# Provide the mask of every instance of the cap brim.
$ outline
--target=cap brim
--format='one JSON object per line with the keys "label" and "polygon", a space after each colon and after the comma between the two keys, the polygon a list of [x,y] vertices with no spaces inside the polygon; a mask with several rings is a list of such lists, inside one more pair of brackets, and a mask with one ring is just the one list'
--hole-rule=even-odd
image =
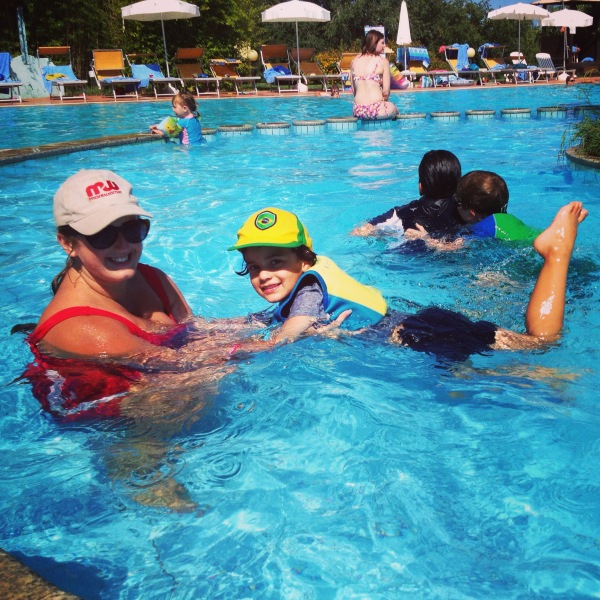
{"label": "cap brim", "polygon": [[237,245],[228,248],[228,251],[239,250],[252,247],[271,247],[292,248],[296,248],[301,246],[304,244],[296,242],[292,242],[287,244],[275,243],[269,243],[261,242],[259,243],[252,243]]}
{"label": "cap brim", "polygon": [[92,235],[99,232],[106,227],[115,221],[123,217],[132,216],[144,216],[150,218],[154,216],[135,204],[128,205],[117,205],[110,207],[106,207],[101,214],[94,214],[83,218],[76,222],[68,223],[74,230],[83,235]]}

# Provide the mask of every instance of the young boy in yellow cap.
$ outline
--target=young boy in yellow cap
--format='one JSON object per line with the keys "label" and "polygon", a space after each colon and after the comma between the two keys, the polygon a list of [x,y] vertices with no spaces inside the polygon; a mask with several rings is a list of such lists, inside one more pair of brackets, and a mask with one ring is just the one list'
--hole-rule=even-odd
{"label": "young boy in yellow cap", "polygon": [[[273,319],[284,324],[271,339],[270,344],[293,340],[323,322],[335,327],[347,318],[350,330],[379,323],[387,313],[387,305],[380,292],[353,279],[326,257],[316,255],[312,250],[312,239],[295,214],[280,209],[267,208],[253,214],[238,232],[238,241],[228,250],[238,250],[243,254],[245,265],[240,275],[248,274],[257,293],[271,303],[278,303]],[[426,308],[413,315],[394,315],[380,328],[388,333],[391,342],[435,355],[439,358],[452,361],[464,360],[472,354],[495,350],[539,348],[558,339],[563,325],[568,268],[580,223],[584,221],[588,213],[581,202],[571,202],[560,209],[549,226],[535,240],[534,247],[543,260],[525,315],[526,334],[501,328],[488,321],[473,322],[462,314],[436,307]],[[240,346],[250,351],[264,348],[264,342],[257,345],[245,342],[232,347],[232,356]]]}
{"label": "young boy in yellow cap", "polygon": [[296,215],[285,210],[269,207],[254,213],[238,231],[236,244],[228,249],[241,251],[244,259],[244,268],[238,274],[243,275],[249,274],[252,286],[259,295],[270,303],[278,305],[273,314],[273,320],[283,324],[273,337],[275,342],[290,341],[320,324],[348,319],[344,326],[352,330],[377,323],[386,314],[387,305],[380,292],[372,287],[361,284],[342,270],[329,258],[316,255],[312,249],[312,241],[306,229]]}

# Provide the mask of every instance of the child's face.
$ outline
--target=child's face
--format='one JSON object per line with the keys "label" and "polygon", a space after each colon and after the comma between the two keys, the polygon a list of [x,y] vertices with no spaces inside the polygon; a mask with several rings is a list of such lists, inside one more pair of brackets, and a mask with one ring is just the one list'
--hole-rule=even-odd
{"label": "child's face", "polygon": [[173,102],[172,105],[173,111],[175,112],[176,116],[180,118],[184,118],[188,116],[190,113],[189,109],[185,104],[181,103]]}
{"label": "child's face", "polygon": [[299,259],[295,253],[289,248],[269,247],[250,247],[242,251],[249,274],[251,283],[256,292],[270,303],[282,302],[290,294],[301,275],[312,266],[307,262]]}

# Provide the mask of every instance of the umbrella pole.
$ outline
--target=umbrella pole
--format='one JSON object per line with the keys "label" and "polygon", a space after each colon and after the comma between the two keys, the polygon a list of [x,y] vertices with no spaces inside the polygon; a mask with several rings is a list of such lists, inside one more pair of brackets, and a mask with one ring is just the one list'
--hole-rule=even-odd
{"label": "umbrella pole", "polygon": [[168,58],[166,40],[165,32],[164,27],[164,21],[161,16],[161,23],[163,39],[164,51],[166,67],[167,77],[170,77]]}
{"label": "umbrella pole", "polygon": [[298,29],[298,23],[297,20],[295,24],[296,28],[296,35],[297,55],[297,61],[298,73],[299,77],[301,75],[300,66],[299,38]]}

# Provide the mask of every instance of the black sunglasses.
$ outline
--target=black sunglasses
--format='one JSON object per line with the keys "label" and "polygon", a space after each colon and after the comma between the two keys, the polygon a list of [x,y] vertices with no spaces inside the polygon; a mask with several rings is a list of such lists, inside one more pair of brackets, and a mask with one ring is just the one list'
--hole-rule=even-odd
{"label": "black sunglasses", "polygon": [[120,232],[128,243],[140,243],[147,237],[150,227],[150,221],[142,218],[126,222],[120,226],[109,225],[97,233],[90,235],[81,235],[94,248],[100,250],[106,249],[112,246],[117,240]]}

